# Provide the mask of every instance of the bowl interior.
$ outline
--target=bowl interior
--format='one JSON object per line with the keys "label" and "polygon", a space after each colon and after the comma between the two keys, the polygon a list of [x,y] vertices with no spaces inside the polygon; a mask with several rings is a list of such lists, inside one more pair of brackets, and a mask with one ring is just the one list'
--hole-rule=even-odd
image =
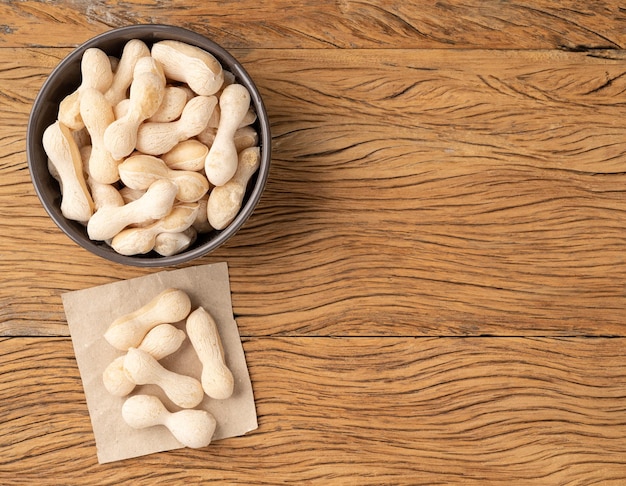
{"label": "bowl interior", "polygon": [[[251,214],[261,196],[268,176],[271,153],[271,136],[267,114],[260,95],[250,76],[236,59],[223,48],[203,36],[183,28],[165,25],[133,25],[106,32],[82,44],[61,61],[44,83],[32,107],[27,132],[27,158],[32,181],[39,198],[53,221],[76,243],[97,255],[114,262],[145,267],[167,266],[182,263],[199,257],[217,248],[236,233]],[[126,43],[133,39],[141,39],[150,47],[155,42],[168,39],[177,40],[198,46],[210,52],[220,61],[225,70],[229,70],[235,75],[237,82],[247,87],[251,97],[251,105],[257,113],[256,129],[258,133],[261,153],[260,167],[249,183],[241,210],[233,222],[226,229],[198,235],[196,242],[188,250],[173,256],[165,257],[152,252],[145,255],[127,256],[116,253],[107,243],[90,240],[83,225],[65,218],[60,211],[61,194],[59,186],[48,170],[47,158],[42,143],[43,131],[57,120],[59,102],[79,86],[81,78],[80,66],[82,55],[86,49],[96,47],[113,56],[119,57]]]}

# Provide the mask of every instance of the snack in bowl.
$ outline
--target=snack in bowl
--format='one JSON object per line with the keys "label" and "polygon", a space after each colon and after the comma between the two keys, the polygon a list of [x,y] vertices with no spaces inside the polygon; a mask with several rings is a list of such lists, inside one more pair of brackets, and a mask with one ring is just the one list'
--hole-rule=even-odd
{"label": "snack in bowl", "polygon": [[[43,205],[56,224],[74,241],[93,253],[116,262],[140,266],[162,266],[178,264],[201,256],[219,247],[239,230],[254,210],[262,194],[269,173],[271,137],[267,115],[258,90],[245,70],[228,52],[202,36],[178,27],[158,25],[142,25],[119,28],[101,35],[80,46],[61,62],[46,81],[34,103],[28,127],[27,146],[28,161],[34,186]],[[216,226],[211,227],[207,208],[212,190],[229,184],[235,192],[235,203]],[[259,153],[258,167],[252,173],[236,174],[242,154],[251,147]],[[112,244],[119,232],[151,226],[151,230],[127,232],[123,243]],[[129,244],[131,238],[141,239],[141,244]],[[125,197],[132,190],[133,202]],[[162,222],[171,213],[179,215]],[[171,199],[172,185],[177,194]]]}

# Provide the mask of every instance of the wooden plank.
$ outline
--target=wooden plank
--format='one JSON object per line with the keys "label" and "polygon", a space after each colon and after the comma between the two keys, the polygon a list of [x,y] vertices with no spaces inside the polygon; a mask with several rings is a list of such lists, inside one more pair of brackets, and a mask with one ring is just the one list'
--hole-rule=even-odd
{"label": "wooden plank", "polygon": [[[270,113],[274,138],[273,166],[268,188],[255,217],[228,247],[205,261],[230,261],[236,310],[245,333],[336,333],[373,334],[508,333],[623,334],[622,310],[626,301],[620,284],[626,272],[623,255],[624,174],[621,160],[624,152],[623,60],[555,52],[490,52],[392,51],[366,51],[357,56],[345,51],[240,51],[241,58],[261,87]],[[65,333],[58,292],[142,274],[140,270],[116,267],[115,273],[60,234],[42,211],[28,180],[23,149],[23,127],[18,123],[3,128],[0,158],[2,217],[5,233],[1,245],[4,283],[0,289],[4,334]],[[52,61],[62,55],[31,50],[23,56],[17,76],[25,78],[26,96],[33,97],[42,74],[41,55]],[[10,86],[0,107],[2,118],[26,119],[23,102],[11,100]],[[24,226],[39,236],[24,244]],[[17,77],[13,67],[0,72],[6,80]]]}
{"label": "wooden plank", "polygon": [[[349,54],[283,51],[289,62],[276,63],[269,79],[261,79],[274,121],[274,170],[258,221],[270,243],[259,246],[258,253],[267,252],[265,264],[255,266],[259,282],[258,302],[271,299],[272,326],[288,311],[300,330],[324,333],[431,333],[593,333],[623,334],[624,235],[622,220],[626,208],[624,194],[624,61],[555,52],[488,52],[394,51],[392,55],[377,51]],[[304,275],[293,262],[275,269],[286,251],[303,259]],[[271,280],[262,276],[269,265],[284,281],[268,287]],[[246,62],[253,75],[268,60],[260,57]],[[254,290],[235,302],[254,307]],[[309,301],[306,309],[294,312],[292,302]],[[323,56],[324,69],[311,66]]]}
{"label": "wooden plank", "polygon": [[[269,111],[273,134],[273,163],[266,192],[250,222],[222,249],[194,263],[229,261],[234,305],[244,335],[482,335],[624,335],[626,261],[624,255],[626,117],[624,59],[612,52],[609,58],[553,51],[513,51],[369,50],[358,53],[340,50],[236,51],[260,87]],[[145,270],[112,265],[86,253],[58,231],[40,206],[29,180],[24,149],[25,98],[33,99],[50,65],[68,50],[0,50],[0,85],[0,118],[10,121],[0,129],[0,217],[4,234],[0,241],[0,332],[6,335],[67,335],[59,293],[144,274]]]}
{"label": "wooden plank", "polygon": [[140,23],[165,23],[187,27],[209,37],[228,48],[471,48],[526,49],[563,48],[569,49],[626,48],[626,33],[623,26],[626,15],[619,0],[606,0],[590,2],[549,0],[505,2],[487,2],[472,0],[463,2],[379,1],[352,1],[328,2],[316,0],[295,3],[289,0],[260,3],[247,0],[235,2],[186,2],[184,6],[164,0],[149,1],[139,0],[121,3],[98,0],[64,0],[45,4],[36,0],[0,3],[0,46],[46,46],[75,45],[111,28]]}
{"label": "wooden plank", "polygon": [[154,484],[153,471],[158,471],[159,478],[195,484],[213,479],[242,484],[427,484],[620,484],[626,474],[624,339],[424,338],[265,338],[245,339],[244,344],[256,398],[260,429],[246,436],[215,442],[208,449],[175,451],[104,465],[97,465],[93,435],[69,339],[11,338],[0,341],[0,417],[0,481],[4,484]]}

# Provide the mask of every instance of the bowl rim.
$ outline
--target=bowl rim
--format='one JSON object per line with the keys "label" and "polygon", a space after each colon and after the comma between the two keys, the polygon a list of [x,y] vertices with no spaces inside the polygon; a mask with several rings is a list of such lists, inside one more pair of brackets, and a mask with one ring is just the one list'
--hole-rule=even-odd
{"label": "bowl rim", "polygon": [[[268,116],[263,100],[253,79],[238,60],[226,49],[203,35],[183,27],[165,24],[134,24],[115,28],[99,34],[78,45],[53,68],[42,85],[33,103],[28,120],[26,139],[27,162],[32,183],[39,199],[45,210],[62,232],[81,247],[94,254],[110,261],[121,264],[140,267],[167,267],[195,260],[217,249],[238,232],[254,211],[263,193],[269,174],[271,162],[271,134]],[[172,256],[124,255],[117,253],[105,243],[91,240],[58,212],[52,211],[40,185],[43,183],[33,176],[43,170],[35,165],[35,145],[42,144],[41,140],[35,140],[34,132],[40,108],[46,101],[46,96],[61,74],[67,67],[79,62],[85,50],[100,46],[107,41],[120,42],[127,41],[138,37],[149,45],[155,42],[171,38],[195,45],[208,51],[218,59],[223,66],[234,74],[238,82],[247,87],[251,97],[251,103],[257,114],[257,121],[261,159],[253,185],[248,187],[244,203],[234,220],[224,230],[212,230],[216,234],[206,242]]]}

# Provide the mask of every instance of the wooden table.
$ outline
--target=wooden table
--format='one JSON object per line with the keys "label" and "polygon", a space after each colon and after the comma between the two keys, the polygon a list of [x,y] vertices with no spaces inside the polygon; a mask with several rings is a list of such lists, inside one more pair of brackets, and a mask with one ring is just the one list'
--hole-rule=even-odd
{"label": "wooden table", "polygon": [[[524,484],[553,485],[626,484],[626,74],[626,10],[619,1],[346,1],[132,2],[26,0],[0,3],[0,224],[0,484],[197,484],[216,480],[242,484]],[[66,292],[157,272],[113,264],[87,253],[64,236],[46,215],[30,183],[25,151],[25,131],[31,104],[48,73],[76,45],[101,32],[132,23],[168,23],[194,29],[230,49],[256,80],[268,108],[273,135],[273,161],[266,192],[250,221],[227,245],[193,264],[228,262],[234,308],[255,392],[259,429],[248,435],[216,442],[204,450],[183,449],[105,465],[97,464],[91,424],[60,296]]]}

